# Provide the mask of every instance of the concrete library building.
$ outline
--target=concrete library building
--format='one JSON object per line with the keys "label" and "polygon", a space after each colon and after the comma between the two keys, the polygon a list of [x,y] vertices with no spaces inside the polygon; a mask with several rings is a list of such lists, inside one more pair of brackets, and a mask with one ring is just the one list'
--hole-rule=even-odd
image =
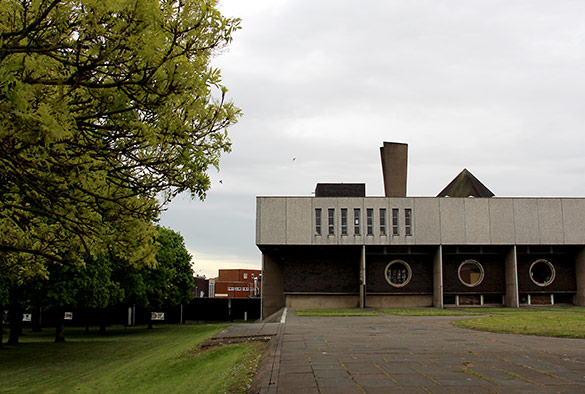
{"label": "concrete library building", "polygon": [[284,307],[301,308],[390,307],[498,305],[518,308],[522,305],[585,304],[585,198],[517,198],[497,197],[467,170],[463,170],[437,197],[410,197],[406,196],[407,144],[385,143],[380,147],[385,196],[366,196],[364,184],[317,184],[313,197],[257,197],[256,228],[256,243],[262,254],[262,316],[266,318]]}

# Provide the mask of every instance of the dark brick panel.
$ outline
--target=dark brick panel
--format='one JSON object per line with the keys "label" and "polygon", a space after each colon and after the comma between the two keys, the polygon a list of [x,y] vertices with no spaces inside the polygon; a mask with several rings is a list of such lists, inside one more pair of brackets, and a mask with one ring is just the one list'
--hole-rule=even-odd
{"label": "dark brick panel", "polygon": [[283,262],[284,292],[350,292],[355,293],[359,292],[359,272],[360,248],[350,248],[324,247],[322,248],[298,248],[282,252],[281,257]]}
{"label": "dark brick panel", "polygon": [[[433,255],[400,255],[389,254],[385,255],[366,255],[366,288],[369,293],[386,293],[390,294],[421,293],[427,293],[432,294],[433,290]],[[405,261],[411,268],[412,272],[412,279],[405,287],[397,288],[392,286],[385,280],[385,269],[388,263],[396,259]]]}
{"label": "dark brick panel", "polygon": [[[571,254],[518,254],[518,284],[520,293],[541,292],[559,292],[576,291],[575,255]],[[548,260],[554,267],[556,274],[553,282],[549,285],[544,287],[539,286],[532,282],[529,275],[529,270],[532,263],[540,259]]]}
{"label": "dark brick panel", "polygon": [[[462,254],[450,255],[448,254],[443,256],[443,277],[444,293],[505,293],[505,256],[498,254]],[[460,282],[458,274],[459,265],[467,259],[473,259],[480,263],[484,269],[484,278],[481,284],[475,287],[470,287],[466,286]]]}

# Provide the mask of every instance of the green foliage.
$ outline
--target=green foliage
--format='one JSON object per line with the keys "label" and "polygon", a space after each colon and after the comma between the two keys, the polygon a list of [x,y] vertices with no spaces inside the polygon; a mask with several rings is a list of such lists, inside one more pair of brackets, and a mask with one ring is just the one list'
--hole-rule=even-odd
{"label": "green foliage", "polygon": [[193,271],[191,265],[191,256],[186,249],[183,237],[178,233],[170,229],[159,226],[157,226],[159,248],[156,254],[156,261],[157,263],[155,267],[143,269],[143,275],[146,286],[146,294],[148,301],[148,306],[156,308],[161,308],[170,307],[189,302],[191,298],[190,290],[194,286]]}
{"label": "green foliage", "polygon": [[[83,264],[83,255],[98,256],[107,251],[134,264],[153,264],[154,230],[150,224],[167,202],[177,194],[185,191],[202,199],[209,186],[208,167],[218,167],[220,155],[231,148],[225,129],[236,122],[240,110],[225,100],[226,88],[222,85],[219,71],[210,65],[210,58],[229,43],[240,21],[223,17],[216,8],[216,0],[146,0],[75,0],[61,1],[7,0],[0,2],[0,233],[0,269],[21,282],[35,275],[47,275],[47,259],[63,264]],[[128,247],[130,242],[140,247]]]}

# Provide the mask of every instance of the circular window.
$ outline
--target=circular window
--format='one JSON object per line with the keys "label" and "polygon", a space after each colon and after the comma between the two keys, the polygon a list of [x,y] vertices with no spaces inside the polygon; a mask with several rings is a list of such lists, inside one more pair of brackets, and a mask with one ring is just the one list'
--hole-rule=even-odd
{"label": "circular window", "polygon": [[460,264],[458,271],[459,280],[466,286],[470,287],[474,287],[479,285],[483,281],[484,277],[484,270],[481,264],[474,260],[467,260]]}
{"label": "circular window", "polygon": [[550,285],[554,281],[555,277],[555,270],[553,265],[548,261],[543,259],[539,259],[532,263],[529,270],[530,277],[533,282],[537,285],[543,287]]}
{"label": "circular window", "polygon": [[387,265],[385,269],[385,278],[389,284],[395,287],[403,287],[407,285],[410,281],[412,277],[412,272],[410,266],[405,262],[401,260],[394,260]]}

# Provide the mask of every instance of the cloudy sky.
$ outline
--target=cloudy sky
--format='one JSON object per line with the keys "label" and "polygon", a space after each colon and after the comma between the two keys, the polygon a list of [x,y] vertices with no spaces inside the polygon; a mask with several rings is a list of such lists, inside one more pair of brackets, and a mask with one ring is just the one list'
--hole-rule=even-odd
{"label": "cloudy sky", "polygon": [[327,0],[222,0],[219,7],[224,15],[242,18],[242,27],[227,51],[212,61],[220,69],[231,98],[245,114],[230,131],[234,151],[222,158],[220,172],[211,171],[213,185],[204,203],[179,196],[160,219],[162,224],[180,232],[194,258],[194,266],[197,273],[215,277],[219,268],[261,268],[261,258],[255,243],[255,196],[260,195],[291,195],[310,196],[317,182],[366,182],[368,195],[384,195],[378,147],[385,141],[409,143],[408,195],[415,196],[435,196],[465,167],[498,196],[585,196],[585,34],[585,2],[578,0],[488,0],[367,1]]}

